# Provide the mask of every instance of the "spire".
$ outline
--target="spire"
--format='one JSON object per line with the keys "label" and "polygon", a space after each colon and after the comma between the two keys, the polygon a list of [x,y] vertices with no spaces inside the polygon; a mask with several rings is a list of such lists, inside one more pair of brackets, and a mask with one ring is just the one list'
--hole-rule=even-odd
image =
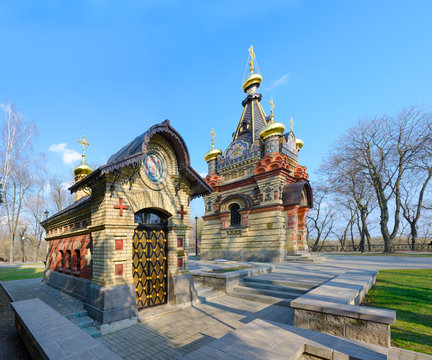
{"label": "spire", "polygon": [[293,123],[293,118],[291,115],[290,122],[290,132],[293,132],[294,122]]}

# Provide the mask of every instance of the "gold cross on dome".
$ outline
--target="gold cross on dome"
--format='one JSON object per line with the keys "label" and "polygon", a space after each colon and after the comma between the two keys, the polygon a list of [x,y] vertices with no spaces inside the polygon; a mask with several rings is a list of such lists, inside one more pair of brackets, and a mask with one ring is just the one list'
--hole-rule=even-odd
{"label": "gold cross on dome", "polygon": [[216,135],[214,131],[214,129],[212,129],[212,131],[210,133],[212,137],[212,150],[214,147],[214,142],[215,144],[214,139]]}
{"label": "gold cross on dome", "polygon": [[83,135],[83,137],[79,140],[78,141],[82,146],[82,152],[84,156],[85,153],[85,148],[86,146],[90,146],[90,143],[87,142],[85,138],[85,135]]}
{"label": "gold cross on dome", "polygon": [[273,111],[275,106],[272,97],[269,102],[271,109],[271,113],[270,118],[271,116],[271,121],[273,122],[274,113]]}
{"label": "gold cross on dome", "polygon": [[253,45],[250,45],[252,46],[248,49],[250,56],[250,67],[249,72],[250,70],[251,76],[253,74],[254,66],[253,62],[255,58],[256,57],[254,52],[253,49]]}

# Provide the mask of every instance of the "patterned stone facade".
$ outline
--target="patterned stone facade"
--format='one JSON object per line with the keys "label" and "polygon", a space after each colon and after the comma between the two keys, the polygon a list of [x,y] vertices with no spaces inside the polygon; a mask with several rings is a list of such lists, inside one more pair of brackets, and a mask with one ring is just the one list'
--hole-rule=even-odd
{"label": "patterned stone facade", "polygon": [[[108,323],[136,315],[137,311],[133,273],[133,237],[138,225],[135,215],[142,210],[163,214],[167,221],[165,227],[167,242],[167,256],[168,302],[172,304],[192,301],[196,295],[189,279],[187,248],[190,230],[190,199],[208,193],[212,190],[190,166],[189,154],[183,140],[177,132],[166,122],[156,125],[111,157],[106,165],[101,167],[70,188],[74,192],[86,187],[91,190],[91,195],[80,199],[72,205],[51,217],[42,223],[47,232],[46,239],[49,243],[49,252],[46,281],[59,287],[57,279],[50,281],[56,272],[89,280],[87,293],[82,291],[77,297],[84,297],[90,314],[103,323]],[[148,154],[158,154],[150,159]]]}
{"label": "patterned stone facade", "polygon": [[305,222],[306,214],[312,206],[312,193],[305,167],[298,165],[298,147],[292,130],[283,135],[284,128],[283,124],[273,122],[273,101],[271,116],[266,116],[260,104],[262,96],[256,93],[260,81],[256,83],[253,73],[243,87],[248,96],[242,103],[244,108],[231,143],[223,154],[207,160],[209,167],[209,172],[205,179],[215,192],[204,197],[205,208],[204,225],[201,243],[201,259],[209,260],[222,258],[227,259],[281,262],[288,255],[300,254],[308,251],[306,239],[307,232]]}

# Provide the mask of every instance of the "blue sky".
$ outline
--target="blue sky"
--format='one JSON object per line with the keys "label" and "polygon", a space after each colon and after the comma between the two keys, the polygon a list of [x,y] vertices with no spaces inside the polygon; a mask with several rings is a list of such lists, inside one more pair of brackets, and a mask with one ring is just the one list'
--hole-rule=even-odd
{"label": "blue sky", "polygon": [[[305,145],[300,154],[300,163],[307,166],[312,182],[323,157],[347,128],[363,116],[394,112],[404,106],[432,103],[432,1],[217,1],[54,1],[4,1],[0,2],[0,63],[1,67],[0,102],[10,101],[39,127],[39,135],[35,142],[35,152],[46,154],[50,173],[68,177],[76,162],[66,164],[61,154],[70,150],[81,151],[77,141],[84,133],[91,144],[87,153],[90,164],[103,165],[110,155],[154,124],[168,118],[185,139],[190,152],[192,165],[201,174],[208,168],[203,158],[210,145],[210,130],[215,129],[217,146],[223,150],[227,147],[242,111],[241,102],[245,96],[241,88],[249,47],[253,43],[263,80],[261,88],[264,109],[269,113],[268,101],[273,97],[275,104],[275,119],[289,125],[290,115],[294,118],[296,136],[304,140]],[[192,216],[203,213],[202,199],[193,201]]]}

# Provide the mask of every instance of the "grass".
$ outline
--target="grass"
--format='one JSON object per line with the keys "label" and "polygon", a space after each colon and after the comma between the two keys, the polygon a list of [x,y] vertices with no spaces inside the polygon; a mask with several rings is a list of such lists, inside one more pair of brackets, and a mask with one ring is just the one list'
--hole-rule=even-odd
{"label": "grass", "polygon": [[37,278],[42,277],[45,269],[43,268],[16,267],[2,267],[0,270],[0,281],[15,280],[24,279]]}
{"label": "grass", "polygon": [[323,255],[346,255],[367,256],[385,256],[406,257],[432,257],[432,253],[424,254],[425,253],[420,254],[412,253],[371,253],[349,252],[346,252],[348,253],[343,252],[340,252],[336,253],[323,253]]}
{"label": "grass", "polygon": [[380,270],[377,277],[377,281],[375,285],[367,295],[363,301],[363,305],[396,310],[396,324],[391,327],[392,345],[409,350],[420,352],[428,354],[432,354],[432,270]]}

